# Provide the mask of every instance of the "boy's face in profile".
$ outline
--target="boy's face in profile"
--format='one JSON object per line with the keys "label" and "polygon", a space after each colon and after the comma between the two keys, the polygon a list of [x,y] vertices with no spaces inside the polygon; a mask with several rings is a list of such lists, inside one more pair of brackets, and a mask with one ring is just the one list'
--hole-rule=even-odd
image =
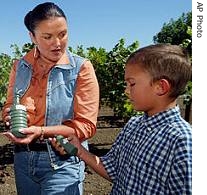
{"label": "boy's face in profile", "polygon": [[155,85],[151,83],[151,75],[147,72],[145,71],[137,65],[133,64],[127,64],[125,68],[125,80],[127,85],[125,91],[125,92],[129,98],[135,110],[147,112],[149,115],[154,114],[156,111],[156,96]]}

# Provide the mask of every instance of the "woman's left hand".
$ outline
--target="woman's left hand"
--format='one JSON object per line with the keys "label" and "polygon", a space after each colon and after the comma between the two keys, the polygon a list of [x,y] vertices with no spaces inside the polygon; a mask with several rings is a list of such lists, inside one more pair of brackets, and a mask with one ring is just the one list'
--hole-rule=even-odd
{"label": "woman's left hand", "polygon": [[15,137],[12,133],[13,132],[9,131],[2,133],[4,135],[12,142],[16,144],[29,144],[33,140],[38,138],[41,134],[41,127],[37,126],[31,126],[27,128],[23,128],[19,130],[22,133],[26,135],[26,137],[22,138]]}

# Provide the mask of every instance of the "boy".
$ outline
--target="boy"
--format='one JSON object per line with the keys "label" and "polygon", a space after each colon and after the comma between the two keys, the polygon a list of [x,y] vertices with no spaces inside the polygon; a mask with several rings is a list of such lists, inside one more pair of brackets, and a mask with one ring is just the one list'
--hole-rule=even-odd
{"label": "boy", "polygon": [[[111,194],[116,195],[146,195],[169,195],[167,194],[180,195],[191,194],[192,166],[192,140],[191,127],[180,115],[179,109],[176,103],[177,97],[183,93],[187,83],[191,78],[191,63],[182,49],[178,46],[166,44],[158,44],[139,49],[128,58],[125,69],[126,92],[134,108],[138,111],[143,111],[144,115],[132,117],[121,131],[109,152],[104,156],[100,158],[90,153],[80,145],[78,140],[74,135],[67,139],[78,148],[78,157],[84,161],[99,174],[113,183]],[[55,140],[52,140],[53,146],[62,153],[64,153],[63,148],[59,148]]]}

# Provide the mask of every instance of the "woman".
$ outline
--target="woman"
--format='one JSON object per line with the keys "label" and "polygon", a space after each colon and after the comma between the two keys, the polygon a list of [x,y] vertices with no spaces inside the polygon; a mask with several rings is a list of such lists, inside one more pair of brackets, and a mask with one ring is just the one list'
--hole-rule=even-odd
{"label": "woman", "polygon": [[70,135],[77,135],[85,148],[87,148],[87,139],[91,137],[95,134],[99,103],[99,88],[96,76],[91,62],[67,51],[68,35],[67,20],[63,11],[56,5],[50,2],[37,5],[37,6],[25,16],[24,21],[32,41],[36,46],[21,59],[15,62],[11,71],[8,89],[7,100],[3,110],[3,118],[6,125],[9,125],[10,118],[9,113],[16,90],[20,93],[21,98],[20,103],[26,106],[28,117],[28,128],[24,128],[19,131],[27,136],[24,138],[15,137],[11,132],[4,133],[15,145],[14,167],[17,191],[19,195],[34,194],[34,195],[53,194],[83,194],[83,188],[84,172],[85,164],[78,157],[66,155],[67,156],[60,156],[51,145],[47,138],[59,135],[66,137]]}

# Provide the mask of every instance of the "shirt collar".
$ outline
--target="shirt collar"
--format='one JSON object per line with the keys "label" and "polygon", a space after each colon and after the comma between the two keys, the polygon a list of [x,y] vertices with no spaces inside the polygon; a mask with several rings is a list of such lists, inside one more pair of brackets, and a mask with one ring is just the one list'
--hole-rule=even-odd
{"label": "shirt collar", "polygon": [[[35,58],[36,60],[39,56],[39,53],[37,49],[36,51],[36,55],[35,53],[35,49],[34,48],[26,54],[26,55],[22,58],[30,64],[34,64],[35,62]],[[69,64],[69,59],[67,51],[60,59],[56,64],[60,65],[63,64]]]}
{"label": "shirt collar", "polygon": [[142,118],[142,123],[143,123],[148,127],[146,128],[150,131],[158,127],[163,125],[161,124],[172,124],[176,119],[176,118],[180,117],[180,111],[179,106],[176,106],[172,108],[156,114],[152,116],[149,116],[145,113]]}

